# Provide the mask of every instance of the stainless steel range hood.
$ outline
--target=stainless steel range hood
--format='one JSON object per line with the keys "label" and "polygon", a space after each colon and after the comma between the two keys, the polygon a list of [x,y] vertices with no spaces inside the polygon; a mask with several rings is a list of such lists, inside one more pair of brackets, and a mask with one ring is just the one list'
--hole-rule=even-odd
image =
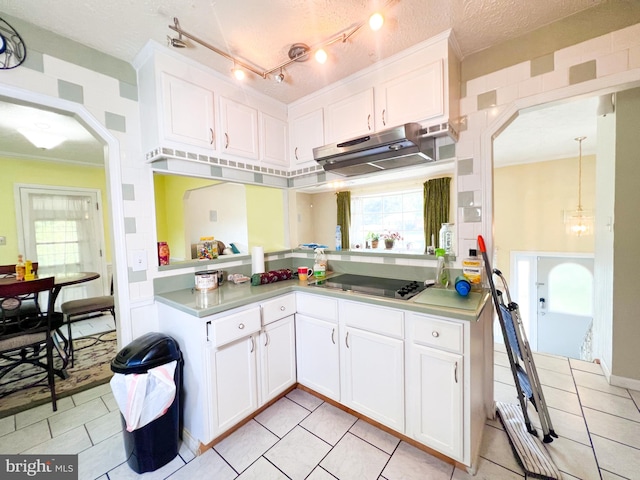
{"label": "stainless steel range hood", "polygon": [[314,159],[322,166],[325,171],[345,176],[350,176],[366,174],[433,162],[435,158],[435,137],[423,135],[424,131],[419,123],[409,123],[394,128],[338,143],[319,147],[313,149]]}

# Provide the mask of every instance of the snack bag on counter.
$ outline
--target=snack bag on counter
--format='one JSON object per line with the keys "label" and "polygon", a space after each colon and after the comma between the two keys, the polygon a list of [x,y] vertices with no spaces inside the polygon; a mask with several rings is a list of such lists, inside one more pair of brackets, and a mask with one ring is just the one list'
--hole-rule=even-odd
{"label": "snack bag on counter", "polygon": [[200,237],[200,242],[197,246],[198,260],[210,260],[218,258],[218,247],[216,242],[213,236],[208,237]]}

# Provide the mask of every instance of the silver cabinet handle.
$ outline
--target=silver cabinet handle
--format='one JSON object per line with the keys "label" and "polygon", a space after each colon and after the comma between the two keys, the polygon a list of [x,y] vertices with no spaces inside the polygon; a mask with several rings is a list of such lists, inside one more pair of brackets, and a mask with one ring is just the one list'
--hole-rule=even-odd
{"label": "silver cabinet handle", "polygon": [[454,377],[455,383],[458,383],[458,377],[457,373],[458,369],[458,363],[456,360],[455,364],[454,373]]}
{"label": "silver cabinet handle", "polygon": [[369,114],[367,118],[367,123],[368,129],[370,132],[371,128],[370,122],[371,116],[371,114]]}
{"label": "silver cabinet handle", "polygon": [[347,331],[345,339],[345,343],[347,348],[351,348],[349,346],[348,340],[349,332]]}
{"label": "silver cabinet handle", "polygon": [[250,338],[251,342],[251,346],[250,353],[253,353],[255,348],[255,343],[254,338],[252,335]]}
{"label": "silver cabinet handle", "polygon": [[295,147],[294,154],[296,160],[299,160],[298,153],[298,147]]}
{"label": "silver cabinet handle", "polygon": [[439,333],[438,331],[433,331],[432,334],[433,337],[438,338],[440,334]]}
{"label": "silver cabinet handle", "polygon": [[286,307],[285,306],[281,306],[280,309],[281,311],[285,311],[286,309]]}
{"label": "silver cabinet handle", "polygon": [[225,148],[226,150],[229,146],[229,137],[227,133],[223,134],[225,135]]}
{"label": "silver cabinet handle", "polygon": [[335,340],[334,336],[335,332],[335,326],[332,330],[331,336],[331,340],[334,345],[335,345]]}
{"label": "silver cabinet handle", "polygon": [[386,115],[386,109],[383,109],[382,114],[382,118],[383,126],[386,126],[385,113]]}
{"label": "silver cabinet handle", "polygon": [[265,341],[264,345],[265,347],[269,345],[270,341],[270,336],[269,338],[268,332],[265,332]]}
{"label": "silver cabinet handle", "polygon": [[211,128],[209,128],[210,138],[210,144],[213,145],[214,141],[215,138],[213,129]]}
{"label": "silver cabinet handle", "polygon": [[245,327],[244,323],[240,323],[238,326],[239,329],[241,330],[245,328]]}

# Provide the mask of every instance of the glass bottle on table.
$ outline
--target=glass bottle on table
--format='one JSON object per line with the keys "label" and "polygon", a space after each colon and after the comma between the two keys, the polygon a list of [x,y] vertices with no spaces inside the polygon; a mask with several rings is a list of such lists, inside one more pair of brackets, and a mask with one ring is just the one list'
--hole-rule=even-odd
{"label": "glass bottle on table", "polygon": [[15,268],[16,272],[16,280],[21,281],[25,279],[26,268],[23,259],[23,255],[18,255],[18,261]]}

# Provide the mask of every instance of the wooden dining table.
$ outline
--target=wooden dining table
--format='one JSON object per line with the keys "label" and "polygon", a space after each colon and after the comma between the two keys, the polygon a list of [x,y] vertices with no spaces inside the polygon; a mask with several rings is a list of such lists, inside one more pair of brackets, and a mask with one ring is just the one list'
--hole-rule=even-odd
{"label": "wooden dining table", "polygon": [[[72,273],[64,273],[54,274],[54,286],[52,292],[54,304],[63,287],[79,284],[91,281],[99,278],[100,274],[96,272],[76,272]],[[63,361],[62,368],[53,370],[62,379],[68,378],[68,374],[66,368],[69,362],[69,354],[65,347],[61,345],[57,335],[53,335],[54,344]],[[30,280],[18,280],[14,277],[5,277],[0,279],[0,286],[14,284],[20,282],[27,282]],[[52,275],[37,275],[36,278],[46,278]],[[66,338],[62,338],[66,346],[68,342]]]}
{"label": "wooden dining table", "polygon": [[[96,272],[75,272],[71,273],[64,273],[54,274],[54,286],[53,291],[54,301],[56,300],[63,287],[88,282],[99,278],[100,274]],[[18,280],[14,277],[7,277],[5,278],[0,278],[0,285],[7,285],[30,280]],[[35,278],[44,278],[49,277],[52,275],[39,275]]]}

